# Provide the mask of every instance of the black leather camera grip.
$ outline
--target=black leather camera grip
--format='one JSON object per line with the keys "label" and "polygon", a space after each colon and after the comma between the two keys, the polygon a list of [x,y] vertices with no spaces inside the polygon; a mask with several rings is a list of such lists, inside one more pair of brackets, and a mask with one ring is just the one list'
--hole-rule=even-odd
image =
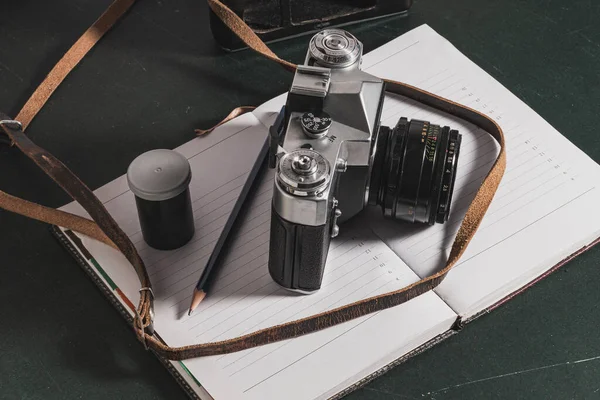
{"label": "black leather camera grip", "polygon": [[274,281],[284,288],[295,290],[311,292],[320,289],[324,271],[325,264],[330,242],[330,228],[329,217],[325,224],[318,226],[307,226],[293,223],[283,219],[272,207],[269,258],[269,272]]}

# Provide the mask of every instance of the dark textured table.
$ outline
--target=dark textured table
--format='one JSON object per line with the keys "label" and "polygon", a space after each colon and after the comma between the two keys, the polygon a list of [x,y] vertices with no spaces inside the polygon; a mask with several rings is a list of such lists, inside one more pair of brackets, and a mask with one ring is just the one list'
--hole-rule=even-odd
{"label": "dark textured table", "polygon": [[[195,127],[209,127],[238,105],[257,105],[288,89],[291,75],[249,51],[227,54],[214,45],[209,31],[207,10],[203,0],[141,0],[71,74],[28,129],[28,135],[59,157],[93,189],[121,175],[135,155],[152,148],[173,148],[191,139]],[[154,356],[144,351],[127,325],[68,254],[57,243],[44,225],[0,210],[0,399],[26,399],[185,398],[184,394]],[[573,261],[525,293],[478,320],[447,341],[397,367],[347,398],[352,399],[600,399],[600,272],[600,248],[595,248]],[[355,25],[348,28],[363,41],[368,51],[425,22],[516,94],[595,160],[600,162],[600,3],[589,0],[567,1],[550,0],[417,0],[410,15]],[[47,1],[3,0],[0,9],[0,110],[14,115],[50,68],[111,1],[107,0],[63,0]],[[0,189],[56,208],[70,199],[15,149],[1,148],[0,153]],[[306,37],[272,45],[277,53],[291,61],[302,62],[307,42]]]}

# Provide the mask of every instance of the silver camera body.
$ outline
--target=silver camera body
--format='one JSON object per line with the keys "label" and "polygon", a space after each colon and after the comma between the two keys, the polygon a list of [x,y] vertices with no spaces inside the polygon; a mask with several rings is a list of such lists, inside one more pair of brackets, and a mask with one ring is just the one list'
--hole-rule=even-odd
{"label": "silver camera body", "polygon": [[[296,264],[309,263],[324,264],[330,239],[339,233],[338,222],[353,216],[363,209],[368,199],[370,170],[372,163],[374,145],[373,139],[378,129],[384,93],[384,81],[360,70],[363,46],[354,36],[342,30],[331,29],[320,32],[311,39],[305,64],[298,67],[288,97],[283,129],[285,133],[277,152],[277,168],[273,198],[273,217],[278,217],[291,224],[314,228],[295,233],[293,253],[286,256],[296,258]],[[319,288],[323,273],[315,266],[309,268],[313,277],[302,283],[303,268],[297,272],[289,265],[295,262],[277,257],[277,251],[271,251],[271,273],[277,282],[286,288],[309,292]],[[309,260],[300,250],[304,241],[317,254]],[[275,229],[279,236],[271,242],[271,246],[292,245],[281,239],[281,230]],[[278,271],[286,268],[290,269],[286,280],[284,271]],[[290,232],[285,232],[289,240]]]}
{"label": "silver camera body", "polygon": [[308,293],[318,290],[321,286],[330,240],[339,233],[338,223],[357,214],[367,205],[380,205],[385,217],[404,221],[430,224],[443,223],[448,219],[461,140],[459,132],[424,121],[401,118],[393,128],[380,125],[385,89],[384,81],[361,70],[362,44],[350,33],[337,29],[320,31],[311,40],[304,65],[298,66],[285,106],[270,131],[270,167],[276,168],[272,208],[269,259],[269,271],[275,282],[288,289]]}

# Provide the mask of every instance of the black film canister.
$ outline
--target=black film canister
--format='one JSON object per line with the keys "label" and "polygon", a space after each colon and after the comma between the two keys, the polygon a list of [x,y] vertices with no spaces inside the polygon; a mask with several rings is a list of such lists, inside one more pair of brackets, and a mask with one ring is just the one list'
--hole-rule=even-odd
{"label": "black film canister", "polygon": [[128,185],[134,194],[143,237],[147,244],[154,248],[162,250],[170,250],[178,248],[185,244],[193,237],[195,229],[189,189],[189,184],[191,180],[191,169],[188,160],[178,152],[164,149],[158,149],[144,153],[136,158],[130,165],[127,172]]}

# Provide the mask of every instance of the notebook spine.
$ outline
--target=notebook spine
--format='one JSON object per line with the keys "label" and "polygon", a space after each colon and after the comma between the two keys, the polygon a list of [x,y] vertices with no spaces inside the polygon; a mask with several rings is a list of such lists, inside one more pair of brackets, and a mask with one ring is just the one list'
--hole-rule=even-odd
{"label": "notebook spine", "polygon": [[[82,257],[80,253],[73,245],[59,227],[53,225],[49,228],[53,235],[59,242],[74,258],[81,267],[114,307],[125,319],[130,326],[133,327],[133,318],[131,315],[110,289],[94,271],[87,261]],[[199,397],[177,369],[167,360],[153,352],[154,354],[175,379],[189,397],[194,400],[201,400]]]}

